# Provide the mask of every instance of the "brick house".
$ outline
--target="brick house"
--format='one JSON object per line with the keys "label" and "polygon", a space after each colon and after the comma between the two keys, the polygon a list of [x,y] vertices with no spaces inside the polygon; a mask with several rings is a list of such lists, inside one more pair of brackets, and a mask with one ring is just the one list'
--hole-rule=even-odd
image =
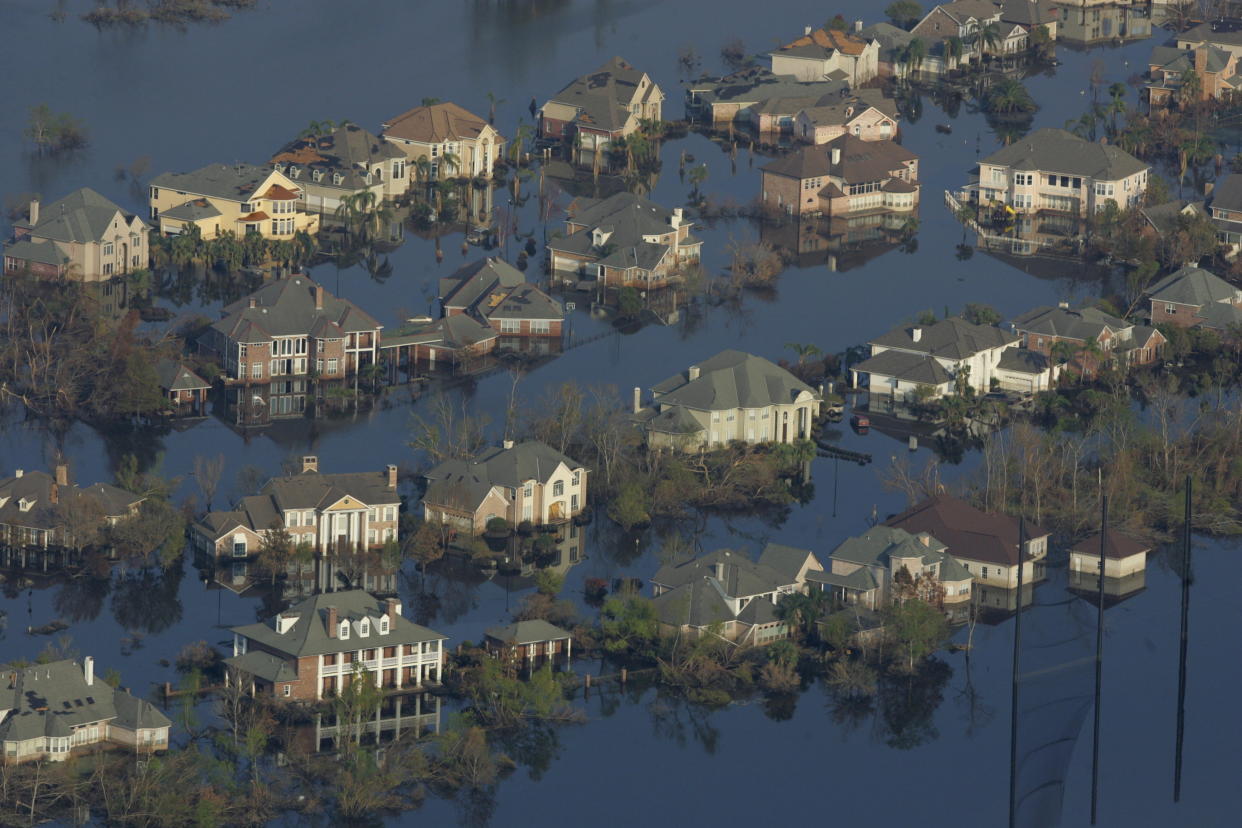
{"label": "brick house", "polygon": [[52,475],[39,471],[27,472],[18,468],[11,477],[0,478],[0,546],[75,549],[82,545],[80,521],[87,520],[96,529],[115,524],[137,513],[145,498],[110,484],[99,483],[83,488],[70,482],[68,464],[57,464]]}
{"label": "brick house", "polygon": [[[1065,342],[1079,352],[1069,359],[1076,371],[1085,377],[1095,376],[1101,363],[1115,361],[1123,367],[1152,364],[1160,358],[1166,339],[1156,328],[1134,324],[1092,307],[1071,309],[1066,302],[1056,307],[1043,306],[1024,313],[1013,320],[1014,331],[1021,337],[1021,347],[1053,359],[1057,342]],[[1080,351],[1092,340],[1103,354],[1097,358]]]}
{"label": "brick house", "polygon": [[440,294],[441,312],[445,318],[465,314],[490,327],[503,337],[542,337],[561,338],[564,313],[561,305],[537,287],[527,282],[521,272],[502,260],[489,257],[464,266],[451,275],[440,280]]}
{"label": "brick house", "polygon": [[914,212],[919,202],[918,156],[899,145],[889,141],[865,141],[853,134],[843,134],[819,146],[803,147],[762,167],[762,203],[771,209],[793,216],[858,214],[873,211]]}
{"label": "brick house", "polygon": [[538,440],[515,444],[507,440],[501,447],[491,447],[472,460],[451,459],[441,463],[426,473],[428,484],[423,500],[425,519],[444,523],[473,534],[482,533],[491,518],[504,518],[511,527],[524,522],[540,525],[565,523],[586,509],[589,470],[576,461]]}
{"label": "brick house", "polygon": [[406,194],[410,186],[406,155],[398,147],[351,123],[345,123],[326,134],[300,137],[286,144],[272,156],[271,166],[302,188],[304,206],[309,210],[324,214],[335,212],[345,198],[368,192],[373,194],[377,203],[394,200]]}
{"label": "brick house", "polygon": [[377,599],[361,589],[318,595],[300,602],[263,622],[233,627],[233,656],[225,660],[229,682],[245,681],[251,693],[266,693],[277,699],[312,701],[334,697],[352,681],[357,670],[361,669],[383,690],[420,690],[441,680],[444,635],[410,621],[402,615],[402,605],[397,598]]}
{"label": "brick house", "polygon": [[682,208],[666,209],[640,196],[624,191],[602,200],[579,198],[572,202],[562,238],[554,238],[547,243],[552,279],[568,284],[589,280],[611,287],[632,286],[642,289],[666,287],[679,269],[700,260],[702,242],[690,234],[694,224],[684,218]]}
{"label": "brick house", "polygon": [[540,138],[578,144],[581,153],[603,152],[618,137],[627,137],[638,129],[644,120],[661,121],[664,94],[648,75],[618,56],[593,71],[576,79],[546,101],[538,110],[538,134]]}
{"label": "brick house", "polygon": [[106,281],[149,265],[148,226],[140,217],[125,210],[90,188],[81,188],[44,207],[37,198],[30,201],[26,217],[13,223],[13,239],[5,245],[3,252],[3,270],[6,277],[27,273],[43,278],[67,278],[88,282]]}
{"label": "brick house", "polygon": [[534,662],[543,659],[552,660],[559,656],[572,658],[572,633],[541,619],[531,619],[489,628],[484,632],[483,647],[494,657],[517,663]]}
{"label": "brick house", "polygon": [[388,541],[398,540],[398,525],[401,500],[397,490],[397,467],[391,464],[379,472],[319,473],[317,456],[303,456],[301,473],[271,478],[257,495],[242,497],[231,510],[207,512],[193,524],[191,535],[196,549],[218,560],[245,559],[258,552],[267,531],[275,527],[287,530],[294,544],[307,544],[318,556],[360,549],[381,549]]}
{"label": "brick house", "polygon": [[220,360],[226,380],[240,384],[265,383],[280,378],[315,376],[327,380],[354,376],[361,368],[376,362],[382,325],[349,300],[337,298],[304,274],[295,274],[290,277],[273,281],[246,297],[224,307],[221,317],[199,341],[199,347]]}
{"label": "brick house", "polygon": [[171,408],[177,411],[187,411],[197,414],[205,414],[208,395],[212,386],[194,371],[178,360],[163,359],[156,364],[156,373],[159,386]]}
{"label": "brick house", "polygon": [[1242,291],[1214,274],[1194,266],[1186,266],[1149,287],[1146,293],[1150,303],[1150,322],[1154,325],[1167,324],[1182,327],[1202,327],[1220,330],[1228,330],[1242,323]]}
{"label": "brick house", "polygon": [[151,753],[168,749],[171,721],[154,705],[95,677],[94,659],[87,655],[80,664],[68,659],[9,670],[6,688],[0,690],[0,747],[5,765],[36,761],[60,762],[98,746],[118,747],[140,753]]}

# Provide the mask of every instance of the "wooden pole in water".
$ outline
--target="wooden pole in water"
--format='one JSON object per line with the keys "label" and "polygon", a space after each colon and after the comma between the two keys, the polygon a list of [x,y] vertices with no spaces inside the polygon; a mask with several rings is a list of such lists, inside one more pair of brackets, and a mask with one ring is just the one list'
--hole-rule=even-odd
{"label": "wooden pole in water", "polygon": [[1101,516],[1100,549],[1097,599],[1098,603],[1095,674],[1092,779],[1090,824],[1095,825],[1097,818],[1100,760],[1099,750],[1101,719],[1102,653],[1104,634],[1105,568],[1105,553],[1108,529],[1108,495],[1101,495]]}
{"label": "wooden pole in water", "polygon": [[1188,638],[1189,591],[1191,572],[1191,521],[1192,499],[1192,479],[1188,474],[1186,480],[1183,544],[1182,580],[1178,693],[1173,799],[1175,803],[1180,802],[1184,731]]}
{"label": "wooden pole in water", "polygon": [[1023,554],[1026,538],[1024,517],[1019,518],[1017,588],[1017,600],[1014,624],[1014,636],[1012,662],[1011,697],[1011,740],[1010,765],[1009,827],[1013,828],[1016,824],[1017,800],[1017,776],[1019,685],[1023,573]]}

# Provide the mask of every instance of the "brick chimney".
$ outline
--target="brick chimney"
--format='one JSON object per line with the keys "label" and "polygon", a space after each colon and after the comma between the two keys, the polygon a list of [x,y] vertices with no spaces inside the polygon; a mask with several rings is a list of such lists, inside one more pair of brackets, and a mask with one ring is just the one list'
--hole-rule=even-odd
{"label": "brick chimney", "polygon": [[1203,76],[1206,70],[1207,49],[1203,46],[1194,50],[1194,68],[1197,75],[1199,75],[1201,83],[1204,79]]}
{"label": "brick chimney", "polygon": [[334,606],[330,606],[326,608],[327,618],[327,629],[328,637],[334,639],[338,638],[338,626],[339,628],[338,609]]}
{"label": "brick chimney", "polygon": [[68,472],[68,465],[65,463],[59,463],[55,466],[54,475],[56,484],[67,487],[69,485]]}
{"label": "brick chimney", "polygon": [[314,472],[318,472],[318,465],[317,456],[313,455],[304,455],[302,458],[302,473]]}
{"label": "brick chimney", "polygon": [[28,212],[29,222],[32,227],[38,224],[40,213],[40,203],[39,199],[35,198],[30,200]]}
{"label": "brick chimney", "polygon": [[313,290],[315,301],[315,307],[318,311],[323,309],[323,302],[324,288],[319,285],[315,285]]}
{"label": "brick chimney", "polygon": [[51,504],[56,505],[59,501],[59,486],[57,483],[53,482],[50,488],[49,496]]}
{"label": "brick chimney", "polygon": [[396,598],[390,597],[385,599],[385,613],[389,620],[390,627],[395,624],[400,614],[400,603]]}
{"label": "brick chimney", "polygon": [[387,488],[394,491],[397,487],[398,477],[398,471],[397,466],[393,464],[386,465],[386,474]]}

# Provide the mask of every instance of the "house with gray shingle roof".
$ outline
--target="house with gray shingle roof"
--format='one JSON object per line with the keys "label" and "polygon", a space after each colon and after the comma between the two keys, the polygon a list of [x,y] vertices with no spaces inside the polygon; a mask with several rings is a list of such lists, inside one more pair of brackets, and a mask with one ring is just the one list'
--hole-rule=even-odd
{"label": "house with gray shingle roof", "polygon": [[178,360],[162,359],[156,365],[156,375],[159,386],[174,411],[189,411],[196,414],[204,414],[208,394],[211,388],[210,384],[184,363]]}
{"label": "house with gray shingle roof", "polygon": [[1193,266],[1186,266],[1160,280],[1146,290],[1150,305],[1150,320],[1153,325],[1170,324],[1180,327],[1203,327],[1226,331],[1242,323],[1242,291],[1209,271]]}
{"label": "house with gray shingle roof", "polygon": [[193,523],[190,534],[196,551],[218,562],[247,560],[259,552],[269,531],[280,530],[287,532],[293,547],[303,546],[316,557],[343,555],[360,550],[380,550],[388,543],[397,540],[401,500],[397,487],[397,467],[393,465],[371,472],[320,473],[317,456],[303,456],[301,472],[270,478],[256,494],[243,497],[230,509],[208,512]]}
{"label": "house with gray shingle roof", "polygon": [[925,531],[913,534],[898,528],[876,526],[859,536],[846,539],[830,555],[825,569],[808,573],[807,580],[812,586],[830,594],[840,604],[858,604],[872,611],[887,606],[903,588],[925,599],[933,597],[945,603],[956,603],[970,600],[972,577],[968,570],[948,552],[947,546]]}
{"label": "house with gray shingle roof", "polygon": [[543,525],[563,523],[580,514],[586,506],[589,469],[543,442],[529,440],[521,443],[506,441],[499,447],[492,447],[469,459],[448,459],[426,473],[428,484],[423,500],[425,520],[445,523],[473,534],[483,533],[490,519],[503,518],[511,528],[521,523]]}
{"label": "house with gray shingle roof", "polygon": [[918,156],[892,141],[868,141],[851,134],[842,134],[820,145],[803,147],[764,166],[761,171],[761,200],[767,208],[789,215],[821,215],[834,216],[889,212],[909,212],[915,210],[919,201]]}
{"label": "house with gray shingle roof", "polygon": [[3,670],[7,675],[0,691],[0,747],[5,765],[33,761],[63,761],[76,754],[86,752],[97,746],[114,746],[147,753],[168,749],[171,721],[155,706],[95,677],[94,658],[86,656],[80,665],[72,659]]}
{"label": "house with gray shingle roof", "polygon": [[0,545],[12,547],[65,548],[75,549],[98,543],[98,531],[136,514],[145,498],[110,484],[98,483],[83,488],[70,481],[68,464],[61,463],[56,466],[53,473],[16,469],[11,477],[0,478]]}
{"label": "house with gray shingle roof", "polygon": [[593,154],[605,152],[612,141],[620,137],[627,137],[637,130],[644,120],[661,121],[663,92],[646,73],[637,69],[620,57],[615,57],[595,70],[576,79],[546,101],[538,110],[538,133],[541,139],[576,143],[578,151],[574,154],[577,161],[587,163]]}
{"label": "house with gray shingle roof", "polygon": [[106,280],[149,266],[148,227],[139,216],[124,210],[91,188],[81,188],[56,201],[43,206],[38,199],[31,200],[26,216],[13,223],[13,238],[3,249],[4,275],[29,274],[42,277],[65,278],[89,282]]}
{"label": "house with gray shingle roof", "polygon": [[1111,200],[1122,209],[1141,204],[1146,192],[1149,166],[1115,145],[1088,141],[1060,128],[1043,128],[1015,141],[982,159],[962,195],[982,207],[1006,205],[1021,213],[1049,211],[1084,217],[1093,214]]}
{"label": "house with gray shingle roof", "polygon": [[428,683],[440,683],[446,636],[406,619],[399,598],[379,599],[360,589],[320,594],[300,602],[264,621],[233,627],[233,655],[225,660],[230,682],[242,682],[250,689],[283,700],[312,701],[336,696],[351,680],[368,679],[383,691],[424,688]]}
{"label": "house with gray shingle roof", "polygon": [[308,212],[304,187],[274,167],[239,163],[234,165],[213,164],[185,173],[165,172],[152,179],[148,194],[150,217],[164,236],[197,231],[203,239],[214,239],[226,233],[241,237],[249,233],[257,233],[267,239],[291,241],[297,233],[313,234],[319,230],[319,216]]}
{"label": "house with gray shingle roof", "polygon": [[1021,338],[991,325],[975,325],[959,317],[951,317],[928,325],[916,323],[899,326],[869,342],[871,353],[869,358],[851,367],[853,382],[856,387],[865,376],[873,398],[888,397],[894,401],[911,399],[921,387],[931,387],[934,397],[955,393],[959,380],[976,389],[990,389],[994,377],[999,381],[997,367],[1005,351],[1018,347]]}
{"label": "house with gray shingle roof", "polygon": [[483,646],[493,656],[521,662],[534,661],[541,658],[552,659],[560,655],[572,658],[572,633],[541,619],[533,619],[516,622],[508,625],[492,627],[485,631]]}
{"label": "house with gray shingle roof", "polygon": [[504,261],[492,256],[464,266],[453,274],[440,280],[441,312],[447,318],[465,313],[505,337],[561,337],[564,312],[560,303],[534,285],[527,282],[521,272]]}
{"label": "house with gray shingle roof", "polygon": [[[1014,329],[1022,338],[1022,349],[1027,353],[1035,353],[1050,358],[1056,356],[1053,351],[1058,342],[1064,342],[1078,351],[1070,360],[1079,375],[1093,376],[1102,364],[1115,361],[1123,367],[1151,364],[1159,358],[1166,338],[1152,327],[1133,324],[1094,307],[1069,308],[1068,303],[1060,303],[1057,307],[1041,306],[1016,317],[1012,323]],[[1085,350],[1092,341],[1101,353],[1093,356]]]}
{"label": "house with gray shingle roof", "polygon": [[1206,44],[1187,49],[1165,46],[1154,46],[1149,62],[1148,81],[1145,86],[1149,105],[1155,108],[1180,104],[1183,94],[1183,86],[1186,77],[1193,74],[1198,84],[1197,100],[1203,101],[1222,98],[1237,92],[1242,85],[1242,78],[1238,77],[1237,57],[1233,52]]}
{"label": "house with gray shingle roof", "polygon": [[625,191],[601,200],[578,198],[570,206],[563,237],[547,242],[553,279],[571,285],[582,281],[614,287],[632,286],[642,290],[667,286],[681,268],[700,261],[701,241],[692,235],[693,224],[684,217],[682,208],[666,209],[641,196]]}
{"label": "house with gray shingle roof", "polygon": [[[772,104],[778,101],[801,101],[797,106],[825,105],[848,102],[851,98],[848,85],[845,81],[832,80],[803,81],[790,74],[778,75],[763,67],[749,67],[718,78],[701,78],[687,83],[686,108],[689,117],[709,123],[724,124],[740,120],[752,123],[757,129],[759,122],[755,110],[776,107],[788,110],[794,105]],[[795,107],[790,115],[798,112]]]}
{"label": "house with gray shingle roof", "polygon": [[651,407],[640,407],[641,389],[634,389],[634,420],[644,432],[650,447],[686,450],[718,449],[736,440],[753,444],[772,442],[788,443],[810,438],[812,426],[820,411],[823,396],[788,371],[763,358],[735,350],[726,350],[653,386]]}
{"label": "house with gray shingle roof", "polygon": [[272,168],[284,174],[303,189],[306,209],[328,214],[336,212],[345,198],[355,197],[362,193],[372,193],[376,204],[394,200],[406,194],[410,185],[406,154],[395,145],[354,124],[346,122],[327,133],[301,136],[281,147],[271,158]]}

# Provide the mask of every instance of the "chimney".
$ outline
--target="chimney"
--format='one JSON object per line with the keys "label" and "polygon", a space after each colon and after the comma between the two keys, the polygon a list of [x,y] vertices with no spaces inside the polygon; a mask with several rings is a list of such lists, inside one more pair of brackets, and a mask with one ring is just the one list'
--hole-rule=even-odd
{"label": "chimney", "polygon": [[713,572],[716,579],[723,582],[724,576],[724,562],[718,562],[713,565]]}
{"label": "chimney", "polygon": [[808,25],[804,27],[804,36],[810,36],[814,27]]}
{"label": "chimney", "polygon": [[313,455],[304,455],[302,458],[302,473],[314,472],[318,472],[318,465],[317,456]]}
{"label": "chimney", "polygon": [[911,334],[913,342],[920,342],[922,335],[922,328],[917,326],[912,328]]}
{"label": "chimney", "polygon": [[65,463],[58,463],[55,467],[55,481],[57,485],[66,487],[69,485],[68,476],[68,465]]}
{"label": "chimney", "polygon": [[87,686],[93,686],[94,674],[94,666],[93,657],[87,655],[83,660],[84,679]]}
{"label": "chimney", "polygon": [[831,151],[831,164],[835,166],[839,165],[841,160],[841,151],[839,147],[833,147]]}
{"label": "chimney", "polygon": [[327,616],[327,630],[329,638],[334,639],[338,637],[338,612],[336,606],[330,606],[326,608]]}
{"label": "chimney", "polygon": [[395,624],[400,615],[401,609],[399,601],[396,598],[390,597],[385,599],[385,613],[389,619],[390,627]]}
{"label": "chimney", "polygon": [[930,547],[930,535],[923,533],[919,537],[920,540],[925,547]]}
{"label": "chimney", "polygon": [[59,485],[54,482],[51,486],[49,495],[51,504],[56,505],[59,501]]}
{"label": "chimney", "polygon": [[22,478],[24,474],[24,470],[19,468],[15,470],[14,478]]}
{"label": "chimney", "polygon": [[1057,306],[1061,309],[1067,310],[1069,309],[1069,305],[1068,301],[1060,301]]}
{"label": "chimney", "polygon": [[386,465],[387,484],[387,488],[394,491],[397,487],[398,473],[397,466],[393,464]]}
{"label": "chimney", "polygon": [[[864,26],[863,21],[860,19],[854,21],[854,33],[861,33]],[[1031,1],[1034,2],[1034,0]]]}
{"label": "chimney", "polygon": [[248,308],[252,309],[256,308],[256,301],[255,297],[251,296],[248,301]]}
{"label": "chimney", "polygon": [[1207,49],[1203,47],[1194,50],[1194,66],[1196,74],[1202,78],[1206,71],[1206,67]]}
{"label": "chimney", "polygon": [[673,208],[672,215],[671,225],[674,229],[680,227],[683,223],[684,210],[680,207]]}
{"label": "chimney", "polygon": [[514,445],[514,441],[509,439],[505,439],[502,444],[504,450],[509,450],[513,449]]}
{"label": "chimney", "polygon": [[637,386],[633,388],[632,401],[632,409],[633,413],[638,413],[641,408],[641,389]]}
{"label": "chimney", "polygon": [[688,368],[688,380],[693,381],[697,380],[700,376],[700,370],[697,365],[693,365]]}
{"label": "chimney", "polygon": [[40,211],[40,200],[36,198],[30,201],[29,206],[29,222],[32,227],[38,224]]}
{"label": "chimney", "polygon": [[315,307],[318,311],[323,309],[323,295],[324,291],[323,287],[319,285],[315,285],[313,289],[315,300]]}
{"label": "chimney", "polygon": [[1204,193],[1205,197],[1211,196],[1214,190],[1214,182],[1209,181],[1204,184]]}

